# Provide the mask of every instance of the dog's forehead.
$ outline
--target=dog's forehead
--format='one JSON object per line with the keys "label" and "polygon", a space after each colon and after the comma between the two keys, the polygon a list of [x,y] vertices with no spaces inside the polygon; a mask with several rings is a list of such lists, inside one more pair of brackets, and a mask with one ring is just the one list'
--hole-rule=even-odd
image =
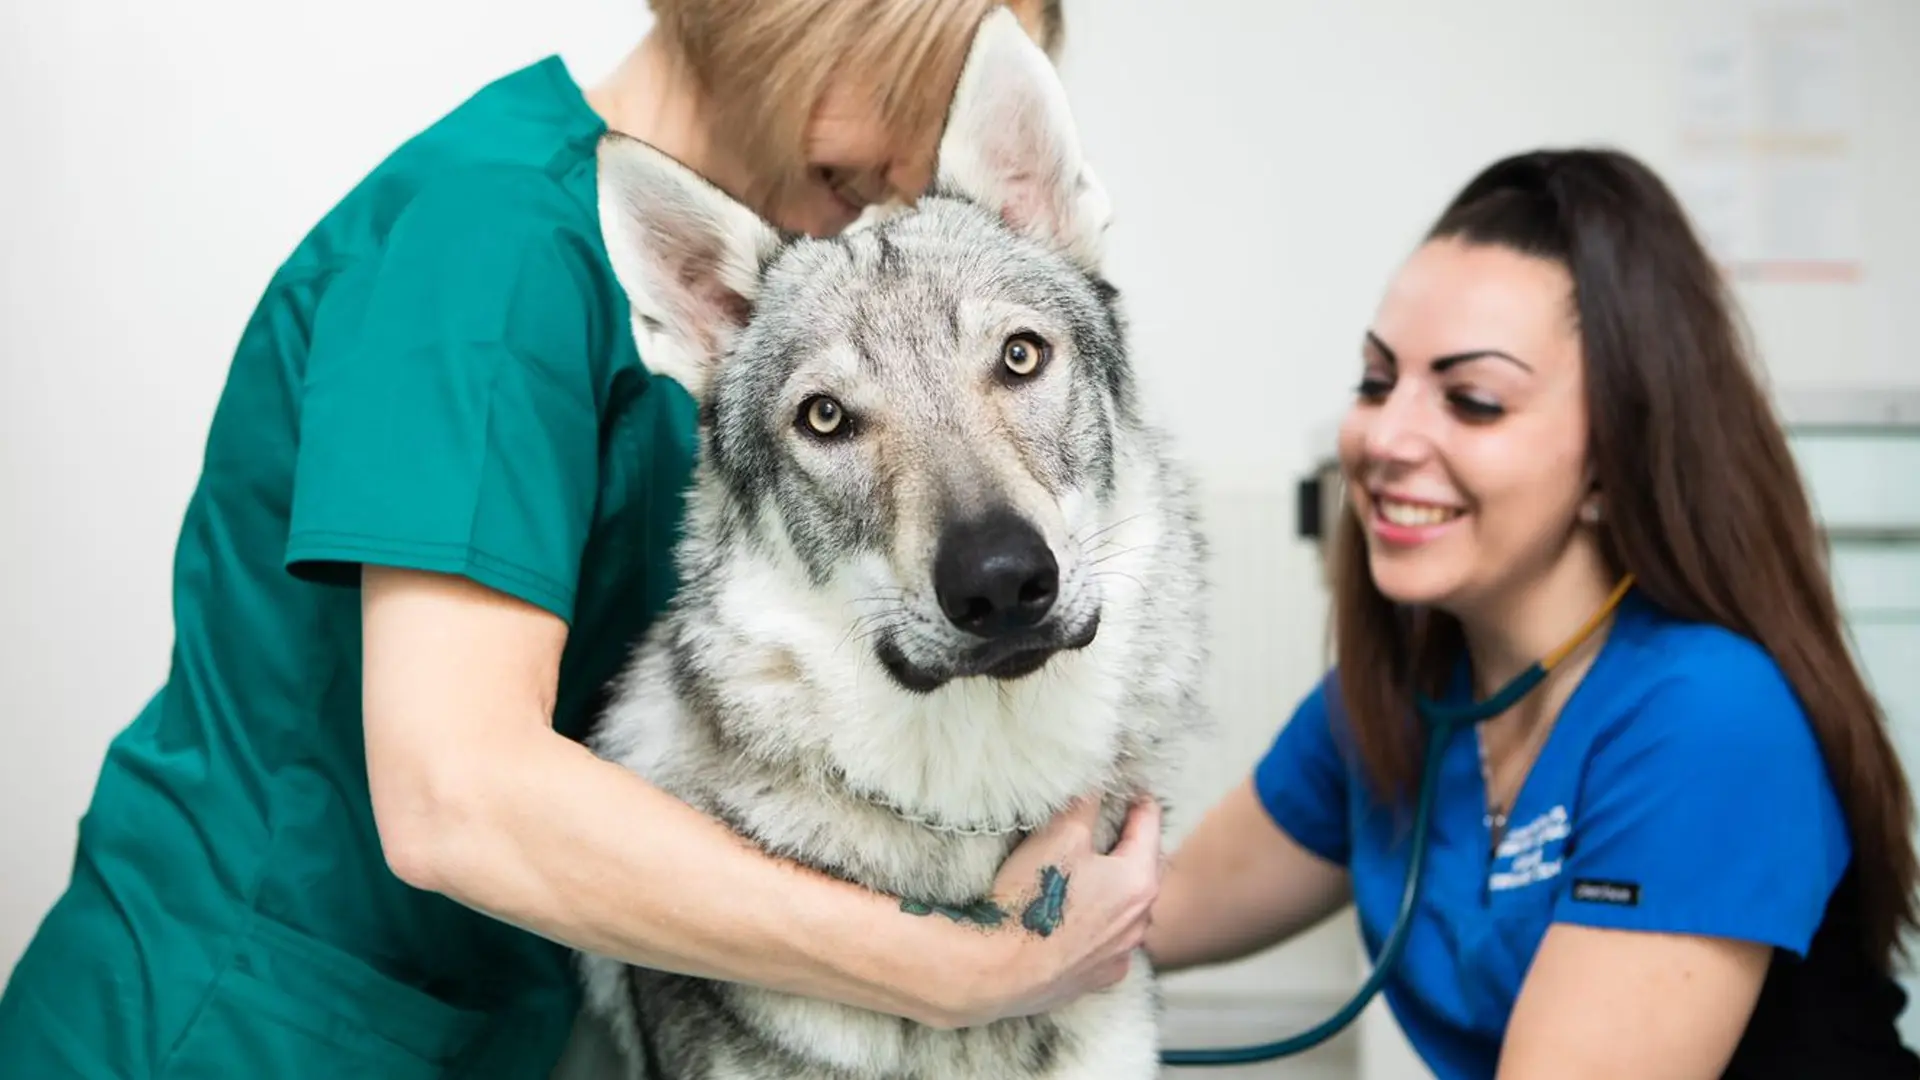
{"label": "dog's forehead", "polygon": [[979,208],[957,200],[929,197],[916,208],[833,240],[795,245],[769,268],[764,297],[768,307],[809,309],[818,329],[847,334],[859,324],[883,323],[908,325],[948,323],[956,305],[1035,304],[1059,290],[1047,281],[1060,271],[1029,243],[1011,234]]}

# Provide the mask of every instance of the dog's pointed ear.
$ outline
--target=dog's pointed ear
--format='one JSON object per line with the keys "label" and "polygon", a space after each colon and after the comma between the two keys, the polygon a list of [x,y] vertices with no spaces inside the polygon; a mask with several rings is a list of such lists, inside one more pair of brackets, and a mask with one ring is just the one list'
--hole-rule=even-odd
{"label": "dog's pointed ear", "polygon": [[1062,251],[1084,269],[1097,270],[1110,209],[1105,191],[1086,164],[1063,82],[1045,52],[1030,38],[1010,10],[1001,5],[984,18],[976,32],[955,91],[940,144],[937,186],[963,195],[997,211],[1010,226]]}
{"label": "dog's pointed ear", "polygon": [[632,137],[610,132],[601,138],[597,153],[598,200],[601,226],[612,266],[633,307],[633,321],[643,363],[654,372],[674,378],[696,399],[704,399],[714,368],[751,314],[762,263],[781,242],[777,230],[748,208],[664,152]]}

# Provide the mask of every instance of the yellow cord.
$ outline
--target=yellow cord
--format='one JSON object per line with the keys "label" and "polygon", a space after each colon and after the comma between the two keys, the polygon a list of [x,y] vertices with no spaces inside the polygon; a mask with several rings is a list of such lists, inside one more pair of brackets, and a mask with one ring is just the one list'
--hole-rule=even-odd
{"label": "yellow cord", "polygon": [[1616,586],[1605,605],[1591,617],[1575,636],[1556,649],[1541,661],[1542,668],[1550,672],[1570,655],[1588,638],[1592,635],[1605,620],[1619,605],[1634,582],[1634,576],[1628,572]]}

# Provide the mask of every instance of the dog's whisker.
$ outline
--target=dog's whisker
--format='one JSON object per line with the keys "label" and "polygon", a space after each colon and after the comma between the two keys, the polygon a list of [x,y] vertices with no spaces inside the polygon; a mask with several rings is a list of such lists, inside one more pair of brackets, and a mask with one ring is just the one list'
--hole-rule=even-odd
{"label": "dog's whisker", "polygon": [[1083,558],[1103,554],[1118,548],[1122,551],[1138,550],[1141,545],[1135,544],[1125,544],[1120,537],[1111,536],[1101,539],[1099,542],[1082,547],[1080,553]]}
{"label": "dog's whisker", "polygon": [[1084,537],[1075,536],[1078,541],[1084,545],[1142,517],[1142,514],[1134,514],[1113,522],[1093,528],[1092,532]]}
{"label": "dog's whisker", "polygon": [[896,631],[912,623],[915,619],[910,611],[895,610],[864,616],[849,625],[846,632],[835,646],[836,653],[850,642],[857,640],[868,644],[880,635]]}
{"label": "dog's whisker", "polygon": [[864,635],[876,629],[883,628],[889,625],[898,625],[893,619],[881,618],[883,619],[871,620],[850,624],[842,638],[840,644],[859,636]]}
{"label": "dog's whisker", "polygon": [[865,629],[858,635],[858,639],[863,642],[870,642],[882,635],[894,632],[910,624],[913,620],[909,618],[902,618]]}
{"label": "dog's whisker", "polygon": [[1139,518],[1141,514],[1134,514],[1116,521],[1105,523],[1096,523],[1088,527],[1091,531],[1090,536],[1096,536],[1119,527]]}
{"label": "dog's whisker", "polygon": [[864,638],[891,630],[896,630],[908,624],[912,620],[902,617],[871,622],[858,628],[858,635]]}
{"label": "dog's whisker", "polygon": [[844,644],[853,634],[877,623],[895,619],[905,615],[910,615],[910,611],[903,606],[895,605],[873,611],[869,611],[856,616],[849,621],[846,633],[839,644]]}
{"label": "dog's whisker", "polygon": [[855,598],[848,601],[848,605],[871,604],[879,603],[892,604],[901,603],[907,597],[904,589],[891,594],[874,594]]}

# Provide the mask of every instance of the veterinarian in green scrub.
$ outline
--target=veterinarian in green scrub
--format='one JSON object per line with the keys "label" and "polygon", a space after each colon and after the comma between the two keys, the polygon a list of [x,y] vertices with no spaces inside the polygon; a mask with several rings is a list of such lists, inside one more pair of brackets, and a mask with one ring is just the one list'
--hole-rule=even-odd
{"label": "veterinarian in green scrub", "polygon": [[[988,0],[654,0],[655,29],[608,79],[584,90],[556,57],[495,81],[391,156],[314,228],[271,281],[239,343],[177,547],[172,672],[149,704],[112,743],[80,830],[69,887],[48,914],[0,998],[0,1076],[24,1078],[545,1078],[563,1054],[579,1002],[568,945],[715,977],[798,991],[948,1026],[1037,1011],[1120,979],[1157,885],[1157,823],[1143,811],[1141,843],[1109,858],[1091,855],[1078,822],[1066,819],[1016,852],[1001,880],[1030,884],[1044,860],[1072,863],[1074,914],[1051,938],[976,931],[758,855],[723,828],[579,746],[599,689],[677,585],[669,558],[696,443],[690,398],[644,367],[597,227],[594,146],[609,127],[657,144],[795,231],[832,234],[871,202],[923,189],[951,85]],[[1025,0],[1015,13],[1051,49],[1061,33],[1057,3]]]}
{"label": "veterinarian in green scrub", "polygon": [[[1894,942],[1915,920],[1910,793],[1877,705],[1848,648],[1809,503],[1762,384],[1755,378],[1723,280],[1664,181],[1635,158],[1613,151],[1579,149],[1513,155],[1472,178],[1397,272],[1343,367],[1356,387],[1338,442],[1348,504],[1339,519],[1332,590],[1337,667],[1305,696],[1265,753],[1172,856],[1147,946],[1163,971],[1231,961],[1293,937],[1351,901],[1369,954],[1378,957],[1398,918],[1414,842],[1427,842],[1421,894],[1382,994],[1412,1048],[1438,1080],[1582,1080],[1604,1077],[1913,1080],[1920,1066],[1894,1026],[1905,999],[1890,973]],[[1428,733],[1440,732],[1428,823],[1412,823]],[[1542,671],[1545,677],[1507,707],[1499,688]],[[1449,715],[1492,714],[1450,730]]]}

